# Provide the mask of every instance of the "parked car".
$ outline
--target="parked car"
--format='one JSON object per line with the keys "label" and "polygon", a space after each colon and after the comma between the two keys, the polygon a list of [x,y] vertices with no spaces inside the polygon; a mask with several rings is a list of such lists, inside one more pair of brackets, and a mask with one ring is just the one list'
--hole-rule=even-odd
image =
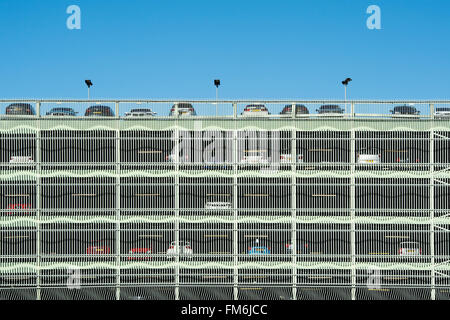
{"label": "parked car", "polygon": [[264,164],[268,163],[268,160],[266,154],[266,150],[245,150],[243,155],[240,161],[242,163],[253,163]]}
{"label": "parked car", "polygon": [[207,202],[205,205],[205,209],[212,209],[216,210],[225,209],[231,209],[232,207],[232,206],[231,202]]}
{"label": "parked car", "polygon": [[6,107],[6,114],[9,115],[35,115],[35,111],[31,104],[25,103],[12,103]]}
{"label": "parked car", "polygon": [[319,109],[315,110],[320,114],[327,114],[325,115],[334,114],[343,114],[345,110],[338,105],[333,105],[329,104],[331,105],[321,105]]}
{"label": "parked car", "polygon": [[21,203],[17,203],[13,204],[9,204],[7,207],[7,209],[16,210],[14,211],[7,212],[8,215],[12,215],[16,213],[21,214],[31,214],[31,212],[27,211],[22,211],[28,209],[32,209],[32,208],[31,204]]}
{"label": "parked car", "polygon": [[265,105],[259,104],[250,104],[252,105],[247,105],[244,109],[244,111],[240,114],[243,116],[265,116],[270,115]]}
{"label": "parked car", "polygon": [[[309,111],[305,105],[299,104],[295,104],[295,111],[297,115],[300,114],[309,114]],[[288,114],[292,114],[292,105],[286,105],[283,109],[280,114],[284,114],[282,115]]]}
{"label": "parked car", "polygon": [[152,111],[152,109],[148,108],[143,108],[141,109],[132,109],[128,112],[125,112],[125,117],[152,117],[156,115],[157,113]]}
{"label": "parked car", "polygon": [[245,163],[260,164],[267,164],[269,160],[262,155],[244,155],[242,159],[241,158],[241,163]]}
{"label": "parked car", "polygon": [[[298,253],[303,254],[308,254],[309,252],[309,247],[308,243],[305,242],[302,246],[298,246],[297,249]],[[293,244],[292,243],[288,243],[284,246],[286,246],[286,251],[287,249],[288,253],[292,253],[293,248]]]}
{"label": "parked car", "polygon": [[34,161],[31,156],[11,156],[9,162],[10,163],[34,163]]}
{"label": "parked car", "polygon": [[413,256],[422,255],[422,249],[420,248],[420,244],[417,242],[401,242],[400,245],[399,251],[399,255],[406,256]]}
{"label": "parked car", "polygon": [[265,246],[251,246],[253,247],[248,247],[248,252],[246,252],[250,255],[267,255],[271,253],[269,248]]}
{"label": "parked car", "polygon": [[49,111],[45,114],[47,115],[56,116],[76,116],[77,112],[75,112],[72,108],[66,107],[56,107],[54,108],[53,108]]}
{"label": "parked car", "polygon": [[440,107],[435,109],[434,116],[438,118],[450,117],[450,107]]}
{"label": "parked car", "polygon": [[135,248],[131,248],[129,251],[130,257],[129,255],[128,260],[147,260],[151,259],[150,254],[151,256],[152,250],[151,248],[143,247],[137,247]]}
{"label": "parked car", "polygon": [[413,115],[419,115],[420,111],[417,110],[414,106],[408,105],[402,105],[400,106],[395,106],[393,110],[390,110],[390,111],[393,115],[394,116]]}
{"label": "parked car", "polygon": [[372,149],[368,148],[370,149],[363,149],[359,152],[357,154],[357,163],[360,164],[366,164],[368,163],[373,164],[377,164],[381,163],[381,153],[376,149]]}
{"label": "parked car", "polygon": [[397,156],[395,160],[396,163],[420,163],[420,159],[418,158],[416,158],[413,162],[409,157],[408,155],[403,155],[401,156]]}
{"label": "parked car", "polygon": [[[280,163],[291,163],[292,161],[292,155],[290,154],[280,154]],[[297,163],[303,163],[303,154],[298,154],[297,157]]]}
{"label": "parked car", "polygon": [[174,242],[171,242],[169,247],[167,251],[167,255],[172,256],[174,256],[178,254],[181,255],[185,255],[189,256],[193,254],[193,250],[192,249],[189,241],[180,241],[177,245],[176,241],[172,241]]}
{"label": "parked car", "polygon": [[173,153],[170,154],[165,156],[167,157],[165,158],[167,162],[177,163],[178,162],[188,162],[189,158],[187,154],[183,156],[180,157]]}
{"label": "parked car", "polygon": [[94,246],[89,246],[86,250],[86,254],[110,254],[110,248],[107,246],[101,245],[103,246],[92,245]]}
{"label": "parked car", "polygon": [[109,106],[97,105],[93,106],[88,107],[85,112],[85,116],[114,116],[114,114],[112,110]]}
{"label": "parked car", "polygon": [[[192,104],[188,103],[179,103],[178,106],[178,115],[181,116],[195,116],[197,115],[194,108],[193,108]],[[170,111],[169,116],[175,116],[175,105],[173,105]]]}

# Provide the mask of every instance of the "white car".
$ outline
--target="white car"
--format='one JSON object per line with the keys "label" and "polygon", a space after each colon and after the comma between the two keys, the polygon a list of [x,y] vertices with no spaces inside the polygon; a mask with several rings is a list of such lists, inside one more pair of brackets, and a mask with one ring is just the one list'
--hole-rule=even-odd
{"label": "white car", "polygon": [[178,244],[176,243],[178,242],[175,241],[171,242],[169,247],[167,251],[167,255],[170,256],[181,255],[185,255],[189,256],[193,254],[193,250],[192,249],[189,241],[181,241],[180,240]]}
{"label": "white car", "polygon": [[445,117],[450,117],[450,107],[443,107],[439,108],[436,108],[434,114],[434,116],[439,118],[440,117],[444,118]]}
{"label": "white car", "polygon": [[377,164],[381,163],[381,155],[379,154],[358,154],[357,159],[357,163],[360,164],[364,164],[368,163],[373,164]]}
{"label": "white car", "polygon": [[188,162],[188,155],[183,156],[179,157],[172,153],[172,154],[166,156],[166,160],[167,162],[171,162],[175,163],[178,162]]}
{"label": "white car", "polygon": [[[181,116],[195,116],[197,115],[194,108],[193,108],[192,104],[188,103],[178,103],[177,106],[178,115]],[[173,105],[170,111],[169,116],[176,116],[175,107],[175,105]]]}
{"label": "white car", "polygon": [[418,242],[401,242],[400,245],[399,251],[399,255],[406,256],[415,256],[422,255],[422,250]]}
{"label": "white car", "polygon": [[268,111],[268,110],[265,105],[259,104],[255,104],[253,105],[247,105],[244,109],[244,111],[240,114],[243,116],[252,116],[250,117],[257,116],[266,116],[270,114]]}
{"label": "white car", "polygon": [[253,163],[260,164],[266,164],[268,163],[268,159],[262,155],[244,155],[242,159],[241,158],[241,163],[250,163],[255,164]]}
{"label": "white car", "polygon": [[12,163],[34,163],[34,161],[31,156],[11,156],[9,162]]}
{"label": "white car", "polygon": [[205,205],[205,209],[219,209],[217,210],[224,209],[230,209],[232,208],[232,204],[229,202],[207,202]]}
{"label": "white car", "polygon": [[125,115],[125,117],[132,117],[137,116],[139,117],[148,116],[146,117],[150,116],[152,117],[156,115],[156,112],[154,112],[150,109],[149,108],[146,108],[142,109],[131,109],[130,112],[126,112]]}

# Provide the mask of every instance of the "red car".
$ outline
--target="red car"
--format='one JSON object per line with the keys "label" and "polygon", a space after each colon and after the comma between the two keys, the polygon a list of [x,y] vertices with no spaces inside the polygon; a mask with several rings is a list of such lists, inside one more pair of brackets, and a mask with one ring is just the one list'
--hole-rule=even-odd
{"label": "red car", "polygon": [[110,248],[106,246],[97,246],[93,245],[95,246],[89,246],[86,250],[86,254],[110,254]]}
{"label": "red car", "polygon": [[29,214],[31,213],[29,212],[23,212],[22,210],[30,209],[32,208],[30,204],[24,204],[18,203],[20,204],[9,204],[7,208],[7,209],[18,210],[14,212],[7,212],[7,214],[11,215],[16,213]]}
{"label": "red car", "polygon": [[133,248],[129,250],[129,254],[132,255],[128,257],[128,260],[147,260],[151,259],[150,254],[152,253],[152,249],[150,248]]}

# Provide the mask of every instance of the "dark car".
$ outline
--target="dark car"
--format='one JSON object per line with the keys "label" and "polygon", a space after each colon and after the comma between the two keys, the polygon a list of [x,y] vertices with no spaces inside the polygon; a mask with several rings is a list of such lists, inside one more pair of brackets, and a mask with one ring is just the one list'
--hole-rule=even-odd
{"label": "dark car", "polygon": [[74,116],[78,113],[71,108],[65,107],[57,107],[52,109],[46,113],[46,115],[59,116]]}
{"label": "dark car", "polygon": [[[299,104],[295,104],[296,114],[309,114],[309,111],[305,105]],[[292,114],[292,105],[286,105],[283,109],[280,114]]]}
{"label": "dark car", "polygon": [[345,110],[338,105],[322,105],[319,109],[315,110],[320,114],[342,114],[344,111]]}
{"label": "dark car", "polygon": [[394,115],[417,115],[421,112],[414,107],[409,105],[404,105],[400,106],[395,106],[393,110],[390,110],[390,112]]}
{"label": "dark car", "polygon": [[8,105],[6,108],[6,114],[9,115],[35,115],[35,111],[31,104],[25,103],[15,103]]}
{"label": "dark car", "polygon": [[86,108],[85,116],[114,116],[114,114],[112,110],[109,106],[105,106],[100,105],[96,106],[90,106],[87,110]]}

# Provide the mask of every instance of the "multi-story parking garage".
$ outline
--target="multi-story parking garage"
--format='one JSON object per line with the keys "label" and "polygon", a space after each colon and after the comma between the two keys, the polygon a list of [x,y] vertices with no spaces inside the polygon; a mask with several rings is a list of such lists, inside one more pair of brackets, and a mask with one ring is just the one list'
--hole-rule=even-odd
{"label": "multi-story parking garage", "polygon": [[[115,108],[115,117],[0,116],[0,269],[0,298],[5,299],[383,299],[450,299],[450,174],[450,120],[435,117],[433,109],[450,101],[415,102],[422,109],[422,116],[391,117],[386,114],[386,109],[401,102],[356,101],[347,103],[349,113],[337,116],[310,114],[271,115],[264,117],[243,117],[239,113],[247,101],[223,101],[218,103],[223,112],[218,116],[207,115],[210,109],[215,110],[217,102],[195,101],[198,116],[180,117],[125,118],[117,115],[136,104],[148,104],[168,113],[173,101],[101,101]],[[58,103],[86,108],[92,103],[80,101],[32,101],[38,111]],[[293,102],[263,102],[273,111]],[[327,102],[303,101],[311,108]],[[361,154],[373,160],[361,162]]]}

